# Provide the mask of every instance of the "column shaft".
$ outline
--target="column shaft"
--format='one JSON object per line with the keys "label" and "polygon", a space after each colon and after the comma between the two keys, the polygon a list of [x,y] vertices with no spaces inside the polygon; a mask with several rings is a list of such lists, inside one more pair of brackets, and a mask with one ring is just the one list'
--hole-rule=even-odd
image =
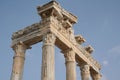
{"label": "column shaft", "polygon": [[66,80],[76,80],[76,70],[75,57],[75,53],[70,49],[71,50],[67,50],[63,52],[65,57],[66,71]]}
{"label": "column shaft", "polygon": [[13,47],[13,49],[15,52],[15,54],[13,58],[13,65],[12,70],[11,79],[9,80],[22,80],[23,72],[24,64],[25,56],[26,46],[21,42],[17,44]]}
{"label": "column shaft", "polygon": [[54,80],[55,71],[54,70],[54,47],[55,39],[56,39],[54,35],[51,33],[46,34],[43,38],[43,42],[42,53],[42,66],[41,70],[42,68],[41,72],[42,70],[41,75],[41,80]]}
{"label": "column shaft", "polygon": [[92,80],[101,80],[101,74],[97,73],[92,73],[91,76],[92,76]]}
{"label": "column shaft", "polygon": [[84,64],[80,66],[81,74],[81,76],[82,80],[90,80],[90,72],[89,68],[90,70],[89,65],[85,64]]}

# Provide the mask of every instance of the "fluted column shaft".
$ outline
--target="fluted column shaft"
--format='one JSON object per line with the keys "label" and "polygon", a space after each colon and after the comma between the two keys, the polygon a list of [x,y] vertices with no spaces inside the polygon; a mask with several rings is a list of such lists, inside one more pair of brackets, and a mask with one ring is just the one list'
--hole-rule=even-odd
{"label": "fluted column shaft", "polygon": [[80,66],[81,74],[81,76],[82,80],[90,80],[90,70],[89,65],[85,64],[84,64]]}
{"label": "fluted column shaft", "polygon": [[92,76],[92,80],[101,80],[101,74],[97,73],[92,73],[91,76]]}
{"label": "fluted column shaft", "polygon": [[13,65],[12,70],[11,79],[9,80],[22,80],[23,72],[24,64],[25,56],[26,46],[21,42],[20,42],[14,46],[13,49],[15,52],[15,54],[13,58]]}
{"label": "fluted column shaft", "polygon": [[54,66],[54,47],[55,39],[56,39],[54,35],[51,33],[46,34],[43,38],[43,42],[42,53],[42,66],[41,70],[42,68],[41,72],[42,70],[41,75],[41,80],[54,80],[55,73]]}
{"label": "fluted column shaft", "polygon": [[71,49],[67,49],[69,50],[63,51],[65,57],[66,71],[66,80],[76,80],[76,69],[75,58],[75,54],[73,50]]}

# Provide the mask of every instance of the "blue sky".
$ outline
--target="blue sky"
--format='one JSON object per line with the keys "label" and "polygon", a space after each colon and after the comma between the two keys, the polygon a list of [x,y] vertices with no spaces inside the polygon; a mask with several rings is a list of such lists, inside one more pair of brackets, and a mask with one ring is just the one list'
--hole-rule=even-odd
{"label": "blue sky", "polygon": [[[69,0],[58,0],[62,7],[69,11],[78,17],[78,23],[73,26],[74,30],[75,30],[75,34],[79,34],[83,35],[87,42],[83,44],[84,46],[89,45],[89,44],[93,46],[95,50],[92,55],[95,59],[99,61],[102,66],[102,71],[101,69],[102,76],[103,74],[102,80],[119,80],[120,68],[120,17],[120,0]],[[11,44],[11,37],[12,33],[36,22],[39,22],[41,18],[39,16],[37,13],[36,7],[46,3],[50,1],[48,0],[0,0],[0,55],[0,65],[1,63],[0,70],[0,80],[9,80],[11,75],[12,63],[13,59],[12,58],[14,54],[13,50],[10,48]],[[41,53],[42,53],[41,49],[42,43],[37,43],[39,44],[33,45],[31,50],[27,50],[26,55],[25,67],[23,79],[26,80],[40,80],[41,68]],[[55,79],[58,80],[65,80],[65,71],[64,58],[59,49],[56,46],[55,51],[55,57],[56,61],[55,63],[56,67],[55,68],[56,72],[55,76],[56,75]],[[80,71],[78,66],[76,70],[77,72],[77,80],[81,80],[80,77]]]}

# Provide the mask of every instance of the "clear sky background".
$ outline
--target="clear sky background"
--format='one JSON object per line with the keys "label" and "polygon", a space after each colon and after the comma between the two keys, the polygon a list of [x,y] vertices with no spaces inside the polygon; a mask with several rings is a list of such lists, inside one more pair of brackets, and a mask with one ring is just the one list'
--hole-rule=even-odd
{"label": "clear sky background", "polygon": [[[87,42],[83,44],[85,45],[89,45],[89,44],[93,46],[95,50],[92,55],[98,61],[99,61],[102,67],[101,73],[103,74],[102,80],[120,80],[120,0],[58,0],[62,7],[69,11],[78,17],[78,23],[73,26],[75,31],[75,34],[79,34],[83,35]],[[14,53],[12,49],[10,48],[11,44],[11,37],[12,33],[23,28],[41,20],[41,19],[37,13],[36,7],[46,3],[50,1],[48,0],[0,0],[0,80],[10,80],[11,70],[12,69],[13,57]],[[42,43],[37,43],[39,44],[33,45],[31,50],[27,50],[26,55],[23,80],[41,80],[41,53],[42,53],[41,49]],[[64,63],[65,63],[63,55],[61,54],[59,49],[56,46],[55,51],[55,57],[56,61],[55,63],[56,67],[55,68],[56,71],[55,76],[56,74],[55,80],[65,80],[65,67]],[[79,67],[77,67],[77,80],[81,80]]]}

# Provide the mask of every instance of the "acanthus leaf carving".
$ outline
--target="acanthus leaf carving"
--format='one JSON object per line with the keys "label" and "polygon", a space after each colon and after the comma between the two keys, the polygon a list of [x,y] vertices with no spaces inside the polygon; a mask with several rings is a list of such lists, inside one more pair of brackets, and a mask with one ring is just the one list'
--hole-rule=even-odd
{"label": "acanthus leaf carving", "polygon": [[89,74],[90,72],[90,68],[88,64],[83,64],[80,66],[81,72],[82,73]]}
{"label": "acanthus leaf carving", "polygon": [[56,39],[55,35],[51,33],[47,33],[43,38],[43,45],[48,44],[54,44],[55,43],[55,39]]}
{"label": "acanthus leaf carving", "polygon": [[64,54],[66,62],[69,61],[75,61],[75,52],[71,49],[69,49],[61,52],[65,53]]}

